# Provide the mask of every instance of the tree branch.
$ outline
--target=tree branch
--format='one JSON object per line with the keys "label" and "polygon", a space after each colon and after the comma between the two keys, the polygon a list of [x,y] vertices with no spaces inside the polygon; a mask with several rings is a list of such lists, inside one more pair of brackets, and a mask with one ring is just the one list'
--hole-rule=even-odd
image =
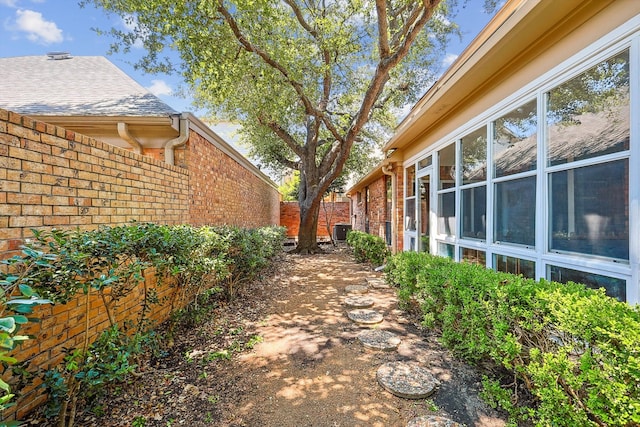
{"label": "tree branch", "polygon": [[294,137],[292,136],[283,128],[277,123],[271,120],[265,119],[265,116],[259,116],[258,121],[261,125],[265,126],[272,130],[279,138],[283,140],[288,147],[300,158],[304,155],[304,151],[302,147],[298,144]]}
{"label": "tree branch", "polygon": [[380,58],[387,58],[390,53],[389,41],[388,36],[389,28],[388,24],[387,5],[386,0],[376,0],[376,10],[378,18],[378,37],[379,51]]}

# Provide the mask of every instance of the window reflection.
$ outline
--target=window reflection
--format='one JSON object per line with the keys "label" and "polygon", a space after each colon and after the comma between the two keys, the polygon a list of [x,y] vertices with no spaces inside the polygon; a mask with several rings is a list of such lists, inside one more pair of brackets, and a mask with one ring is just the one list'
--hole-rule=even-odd
{"label": "window reflection", "polygon": [[485,266],[486,264],[486,255],[485,251],[475,249],[467,248],[461,248],[461,259],[464,261]]}
{"label": "window reflection", "polygon": [[603,62],[552,90],[547,95],[547,111],[546,120],[548,143],[548,165],[557,165],[622,151],[629,149],[630,122],[629,115],[629,52],[625,51]]}
{"label": "window reflection", "polygon": [[455,187],[455,144],[451,144],[438,152],[439,168],[439,185],[438,189],[446,189]]}
{"label": "window reflection", "polygon": [[467,135],[461,139],[462,151],[462,171],[463,185],[471,183],[485,181],[486,177],[487,149],[486,151],[487,144],[486,127],[483,127]]}
{"label": "window reflection", "polygon": [[407,168],[406,169],[406,179],[405,183],[406,187],[406,197],[411,197],[415,196],[415,166],[413,165]]}
{"label": "window reflection", "polygon": [[622,279],[571,269],[555,266],[548,266],[547,270],[547,274],[550,280],[562,283],[572,282],[583,284],[590,288],[595,289],[604,288],[607,295],[616,298],[622,302],[626,302],[626,281]]}
{"label": "window reflection", "polygon": [[449,258],[454,259],[454,253],[455,249],[454,245],[453,245],[440,242],[438,244],[438,255]]}
{"label": "window reflection", "polygon": [[493,159],[495,177],[501,177],[527,171],[535,170],[537,166],[537,106],[536,99],[513,110],[493,122],[493,141],[492,145],[494,160]]}
{"label": "window reflection", "polygon": [[496,271],[498,271],[520,275],[526,278],[535,279],[535,262],[533,261],[502,255],[496,254],[494,257],[494,266]]}
{"label": "window reflection", "polygon": [[613,162],[556,172],[550,175],[549,183],[550,189],[550,250],[566,251],[629,260],[628,159]]}
{"label": "window reflection", "polygon": [[410,231],[415,231],[416,229],[415,207],[416,207],[415,203],[415,198],[411,198],[406,200],[405,205],[405,230]]}

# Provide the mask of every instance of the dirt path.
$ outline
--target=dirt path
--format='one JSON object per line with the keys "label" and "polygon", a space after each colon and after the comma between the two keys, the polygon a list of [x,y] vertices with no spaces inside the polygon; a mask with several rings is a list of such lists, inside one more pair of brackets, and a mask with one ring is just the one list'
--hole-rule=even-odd
{"label": "dirt path", "polygon": [[[478,398],[479,377],[475,372],[456,361],[438,345],[436,338],[419,331],[398,309],[394,289],[370,290],[368,296],[374,299],[374,309],[384,312],[385,321],[376,327],[397,333],[403,340],[396,352],[379,352],[365,349],[355,336],[365,328],[354,324],[345,315],[345,286],[364,283],[365,278],[380,275],[354,262],[343,249],[320,256],[285,255],[283,267],[276,274],[247,289],[234,305],[222,308],[211,316],[211,320],[178,341],[172,355],[153,363],[141,380],[104,403],[101,416],[85,415],[83,425],[192,426],[320,427],[329,426],[405,426],[410,419],[420,415],[439,414],[470,426],[505,426],[505,421]],[[408,400],[393,396],[376,383],[376,369],[384,363],[399,360],[418,361],[441,381],[441,386],[431,398],[419,400]],[[222,348],[245,346],[228,360]],[[246,344],[258,335],[263,341],[254,346]]]}

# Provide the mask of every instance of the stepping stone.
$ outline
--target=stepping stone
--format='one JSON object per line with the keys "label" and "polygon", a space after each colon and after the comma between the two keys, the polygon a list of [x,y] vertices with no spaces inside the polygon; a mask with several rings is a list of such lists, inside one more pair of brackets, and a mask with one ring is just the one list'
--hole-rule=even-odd
{"label": "stepping stone", "polygon": [[438,387],[439,383],[428,371],[420,366],[416,363],[400,362],[389,362],[379,367],[376,376],[379,384],[387,391],[399,397],[410,399],[422,399],[431,395]]}
{"label": "stepping stone", "polygon": [[374,310],[366,309],[357,309],[347,312],[348,318],[357,323],[362,324],[375,324],[383,322],[383,315],[379,312]]}
{"label": "stepping stone", "polygon": [[345,287],[345,292],[349,293],[364,294],[368,292],[368,290],[367,286],[359,285],[349,285]]}
{"label": "stepping stone", "polygon": [[374,289],[388,289],[389,285],[385,283],[384,279],[378,278],[367,278],[366,280],[369,286]]}
{"label": "stepping stone", "polygon": [[373,307],[374,303],[373,299],[367,297],[361,296],[352,296],[344,299],[344,304],[349,308],[368,308]]}
{"label": "stepping stone", "polygon": [[414,418],[408,422],[406,427],[462,427],[463,425],[459,423],[453,421],[447,418],[438,416],[422,416]]}
{"label": "stepping stone", "polygon": [[389,331],[379,330],[365,330],[358,335],[358,339],[363,345],[365,347],[376,350],[389,351],[396,350],[402,340],[395,334]]}

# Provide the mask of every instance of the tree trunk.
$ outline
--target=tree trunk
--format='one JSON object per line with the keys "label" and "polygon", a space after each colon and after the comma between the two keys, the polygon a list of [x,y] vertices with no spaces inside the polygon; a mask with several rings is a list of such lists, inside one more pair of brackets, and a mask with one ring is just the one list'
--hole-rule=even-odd
{"label": "tree trunk", "polygon": [[319,200],[306,200],[298,204],[300,207],[300,220],[298,236],[298,243],[295,252],[305,254],[313,254],[321,252],[317,240],[317,228],[320,204]]}

